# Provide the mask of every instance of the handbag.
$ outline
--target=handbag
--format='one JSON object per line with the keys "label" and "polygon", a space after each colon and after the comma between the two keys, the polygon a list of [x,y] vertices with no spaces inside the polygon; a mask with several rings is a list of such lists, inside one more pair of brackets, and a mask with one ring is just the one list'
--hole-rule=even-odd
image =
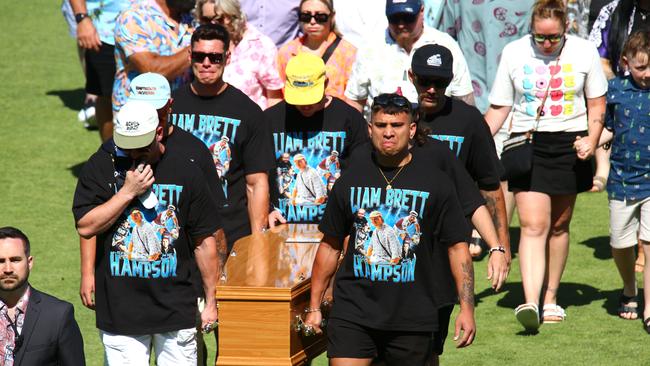
{"label": "handbag", "polygon": [[[503,150],[501,156],[501,162],[504,169],[504,173],[502,179],[509,180],[517,178],[530,173],[533,167],[534,139],[534,134],[538,127],[541,116],[544,114],[543,109],[548,96],[551,82],[547,86],[546,91],[541,104],[537,111],[535,122],[535,126],[530,130],[522,134],[517,134],[506,139],[503,144]],[[512,128],[512,121],[514,117],[514,112],[510,118],[508,133]],[[558,54],[555,65],[558,66],[560,58]]]}

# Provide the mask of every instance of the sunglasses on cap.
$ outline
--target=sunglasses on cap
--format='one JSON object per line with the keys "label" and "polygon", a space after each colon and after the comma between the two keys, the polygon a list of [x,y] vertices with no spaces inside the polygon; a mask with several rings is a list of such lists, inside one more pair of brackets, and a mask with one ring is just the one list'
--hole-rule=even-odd
{"label": "sunglasses on cap", "polygon": [[532,35],[534,41],[539,44],[543,44],[547,39],[550,43],[554,44],[558,43],[562,40],[563,34],[546,35],[534,33]]}
{"label": "sunglasses on cap", "polygon": [[192,51],[191,56],[192,61],[196,63],[203,63],[206,56],[211,64],[222,64],[225,59],[225,53],[208,53],[204,52]]}
{"label": "sunglasses on cap", "polygon": [[401,108],[409,108],[410,110],[411,105],[410,101],[405,97],[398,94],[391,94],[385,93],[387,94],[381,94],[373,99],[373,106],[378,105],[384,107],[391,105]]}
{"label": "sunglasses on cap", "polygon": [[418,14],[418,13],[413,14],[405,13],[397,13],[389,16],[388,17],[388,22],[391,24],[401,24],[399,23],[409,24],[413,23],[417,20]]}
{"label": "sunglasses on cap", "polygon": [[329,19],[330,18],[330,14],[326,13],[315,13],[303,12],[299,12],[298,15],[298,20],[302,23],[310,23],[312,18],[315,19],[316,23],[322,24],[326,23]]}
{"label": "sunglasses on cap", "polygon": [[432,87],[435,89],[442,89],[448,87],[451,81],[452,80],[441,78],[432,78],[422,77],[416,76],[415,82],[418,86],[423,87],[428,89]]}

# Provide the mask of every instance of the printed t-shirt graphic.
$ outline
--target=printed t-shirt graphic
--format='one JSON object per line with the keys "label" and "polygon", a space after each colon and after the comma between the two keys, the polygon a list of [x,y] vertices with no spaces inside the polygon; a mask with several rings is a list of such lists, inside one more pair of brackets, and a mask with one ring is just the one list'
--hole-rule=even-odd
{"label": "printed t-shirt graphic", "polygon": [[[343,240],[348,234],[350,238],[349,248],[336,275],[334,294],[336,302],[329,317],[347,320],[374,329],[429,331],[437,329],[437,321],[434,309],[439,305],[438,294],[449,279],[440,277],[436,267],[439,261],[435,256],[435,247],[444,247],[467,240],[469,229],[452,183],[446,173],[432,166],[426,154],[413,155],[411,162],[405,167],[389,189],[375,162],[367,159],[354,158],[337,182],[329,196],[327,207],[319,228],[326,235]],[[384,169],[386,175],[393,176],[398,169]]]}
{"label": "printed t-shirt graphic", "polygon": [[[138,199],[134,199],[119,216],[112,227],[97,236],[98,247],[95,270],[97,328],[108,332],[125,335],[159,333],[191,328],[195,323],[196,301],[196,290],[193,286],[193,273],[195,264],[193,259],[194,241],[214,233],[221,225],[214,200],[197,165],[181,154],[165,154],[160,161],[153,166],[155,179],[152,189],[158,200],[158,205],[150,209],[144,208]],[[114,156],[101,147],[88,161],[81,172],[74,199],[73,212],[77,221],[94,208],[108,201],[120,189],[126,171],[132,164],[130,159]]]}
{"label": "printed t-shirt graphic", "polygon": [[302,116],[295,107],[282,102],[268,109],[265,113],[271,123],[276,162],[275,177],[272,187],[277,184],[277,188],[272,194],[272,202],[289,222],[318,222],[323,214],[328,195],[336,180],[340,177],[344,161],[356,146],[367,141],[366,124],[361,114],[339,99],[332,96],[331,102],[321,111],[309,117]]}
{"label": "printed t-shirt graphic", "polygon": [[250,225],[247,208],[246,175],[270,171],[275,167],[272,144],[268,123],[260,108],[239,90],[229,85],[219,95],[206,97],[198,96],[192,92],[190,84],[186,84],[172,93],[173,106],[169,121],[177,128],[187,131],[203,142],[210,152],[226,199],[222,214],[228,243],[231,247],[237,239],[250,233]]}

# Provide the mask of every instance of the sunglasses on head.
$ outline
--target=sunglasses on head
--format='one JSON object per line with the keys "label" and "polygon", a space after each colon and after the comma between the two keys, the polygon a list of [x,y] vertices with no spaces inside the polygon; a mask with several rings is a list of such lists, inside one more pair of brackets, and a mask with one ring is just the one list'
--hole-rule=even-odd
{"label": "sunglasses on head", "polygon": [[563,34],[546,35],[534,33],[532,35],[533,39],[536,43],[543,44],[547,39],[550,43],[554,44],[560,42],[563,36]]}
{"label": "sunglasses on head", "polygon": [[373,99],[373,105],[378,105],[384,107],[391,105],[401,108],[410,107],[411,105],[409,100],[405,97],[398,94],[381,94]]}
{"label": "sunglasses on head", "polygon": [[324,13],[315,13],[303,12],[299,12],[298,17],[299,21],[303,23],[310,23],[312,18],[315,19],[316,22],[320,24],[326,23],[329,19],[330,18],[330,14]]}
{"label": "sunglasses on head", "polygon": [[427,88],[428,89],[432,87],[436,89],[442,89],[448,87],[451,81],[451,80],[447,79],[439,78],[415,77],[415,81],[418,86]]}
{"label": "sunglasses on head", "polygon": [[207,56],[210,63],[213,64],[221,64],[223,63],[225,58],[225,54],[223,53],[208,53],[204,52],[192,51],[191,56],[192,61],[196,63],[203,63],[203,62]]}
{"label": "sunglasses on head", "polygon": [[388,22],[391,24],[398,24],[402,23],[409,24],[414,23],[417,19],[418,14],[417,13],[413,14],[405,13],[397,13],[389,16],[388,17]]}

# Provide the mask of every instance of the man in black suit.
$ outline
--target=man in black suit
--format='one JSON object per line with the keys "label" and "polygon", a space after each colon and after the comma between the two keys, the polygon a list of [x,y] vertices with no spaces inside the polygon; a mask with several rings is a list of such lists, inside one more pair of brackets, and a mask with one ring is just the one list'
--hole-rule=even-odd
{"label": "man in black suit", "polygon": [[7,366],[56,365],[85,365],[82,336],[74,316],[74,310],[72,305],[32,288],[27,281],[33,264],[33,258],[30,254],[30,242],[23,232],[13,227],[1,227],[0,232],[0,364]]}

